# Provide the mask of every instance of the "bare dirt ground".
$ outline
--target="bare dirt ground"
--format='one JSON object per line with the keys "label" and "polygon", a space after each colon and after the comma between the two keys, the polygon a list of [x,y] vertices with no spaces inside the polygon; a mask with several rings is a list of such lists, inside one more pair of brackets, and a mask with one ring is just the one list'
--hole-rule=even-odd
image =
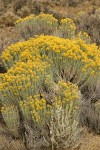
{"label": "bare dirt ground", "polygon": [[100,150],[100,136],[99,135],[95,135],[91,133],[88,133],[88,131],[82,141],[82,145],[80,149],[81,150]]}

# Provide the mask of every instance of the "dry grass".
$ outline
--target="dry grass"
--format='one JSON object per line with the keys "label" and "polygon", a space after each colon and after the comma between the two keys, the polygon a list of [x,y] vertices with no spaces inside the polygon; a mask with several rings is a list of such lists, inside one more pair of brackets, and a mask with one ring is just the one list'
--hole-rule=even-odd
{"label": "dry grass", "polygon": [[[79,4],[78,2],[77,5],[73,6],[75,5],[67,6],[68,5],[62,6],[62,4],[64,0],[58,0],[60,1],[54,0],[30,0],[32,1],[24,0],[18,0],[12,1],[14,0],[9,0],[8,2],[4,0],[4,2],[1,1],[3,0],[0,0],[0,4],[1,4],[0,8],[1,12],[0,13],[1,15],[0,20],[4,15],[4,18],[8,15],[10,14],[5,14],[10,10],[13,12],[10,12],[13,17],[12,23],[13,25],[13,20],[16,20],[17,16],[25,17],[26,16],[30,14],[31,13],[40,13],[42,11],[47,13],[51,11],[49,10],[53,10],[56,11],[59,15],[59,12],[62,16],[62,17],[66,16],[75,17],[75,14],[76,16],[78,12],[83,11],[87,12],[91,10],[93,7],[98,8],[100,7],[100,1],[98,0],[83,0],[85,1],[79,0]],[[8,23],[7,21],[7,24],[9,24],[9,21],[7,16]],[[59,2],[59,5],[56,4]],[[4,23],[4,20],[3,21]],[[11,22],[10,23],[11,25]]]}
{"label": "dry grass", "polygon": [[100,1],[96,0],[95,4],[94,5],[94,0],[90,0],[92,1],[86,1],[82,3],[81,2],[78,6],[74,7],[75,6],[68,7],[64,6],[66,7],[60,6],[55,6],[54,10],[57,11],[62,14],[62,16],[68,17],[75,18],[78,13],[84,11],[84,12],[88,12],[91,11],[95,6],[95,8],[99,8],[100,4]]}
{"label": "dry grass", "polygon": [[88,133],[88,131],[85,135],[84,139],[83,137],[82,145],[80,149],[81,150],[100,150],[100,136],[96,135],[91,134],[93,133]]}

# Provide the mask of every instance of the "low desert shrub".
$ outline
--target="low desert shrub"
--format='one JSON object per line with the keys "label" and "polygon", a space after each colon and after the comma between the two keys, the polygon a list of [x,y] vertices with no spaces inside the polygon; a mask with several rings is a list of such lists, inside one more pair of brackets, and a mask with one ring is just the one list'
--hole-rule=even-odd
{"label": "low desert shrub", "polygon": [[41,14],[37,16],[31,15],[30,16],[23,19],[21,19],[17,21],[16,20],[16,25],[19,30],[19,31],[21,34],[25,39],[29,39],[31,37],[35,37],[33,36],[42,34],[46,35],[49,35],[53,33],[56,29],[58,25],[58,23],[57,19],[56,19],[51,15]]}

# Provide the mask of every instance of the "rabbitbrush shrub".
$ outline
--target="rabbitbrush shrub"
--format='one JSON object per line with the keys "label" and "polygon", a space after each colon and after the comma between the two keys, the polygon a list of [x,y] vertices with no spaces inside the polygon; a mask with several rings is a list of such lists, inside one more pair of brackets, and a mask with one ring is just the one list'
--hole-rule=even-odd
{"label": "rabbitbrush shrub", "polygon": [[[100,71],[100,52],[98,48],[95,44],[87,44],[80,39],[75,39],[71,40],[57,37],[53,36],[47,36],[41,35],[24,42],[19,42],[15,44],[8,47],[2,54],[2,64],[8,72],[4,74],[0,74],[0,99],[3,106],[1,111],[5,121],[10,131],[16,136],[21,136],[24,140],[28,149],[42,149],[40,148],[48,149],[48,148],[52,149],[59,148],[61,149],[70,147],[74,147],[79,140],[80,134],[80,129],[78,129],[79,115],[78,111],[79,105],[79,100],[81,97],[79,90],[86,85],[88,85],[92,88],[96,83],[98,79]],[[77,84],[80,88],[78,90]]]}
{"label": "rabbitbrush shrub", "polygon": [[35,35],[39,35],[43,34],[48,35],[52,34],[56,29],[58,25],[58,20],[53,17],[53,15],[47,14],[41,14],[37,16],[33,15],[31,15],[25,18],[17,20],[15,26],[16,24],[17,29],[18,29],[20,34],[21,34],[24,39],[29,39],[30,37],[34,37]]}
{"label": "rabbitbrush shrub", "polygon": [[[94,87],[100,78],[100,49],[94,44],[89,44],[89,38],[87,34],[81,33],[75,37],[75,26],[74,22],[69,19],[64,19],[66,20],[62,20],[57,32],[61,34],[66,33],[62,38],[54,36],[47,35],[35,36],[36,32],[34,35],[34,38],[30,38],[29,40],[17,43],[10,46],[3,52],[1,57],[2,61],[2,66],[6,69],[7,73],[4,74],[0,74],[0,102],[3,106],[1,110],[4,120],[9,130],[13,133],[15,137],[20,137],[27,149],[41,150],[42,149],[46,150],[48,149],[52,150],[59,149],[63,149],[77,146],[80,142],[81,137],[79,125],[79,108],[81,96],[81,90],[87,86],[91,89]],[[42,14],[39,16],[31,16],[24,19],[17,21],[18,25],[25,29],[24,34],[26,40],[30,37],[29,31],[25,27],[34,23],[37,23],[33,20],[39,18],[40,23],[42,18],[42,22],[43,28],[41,26],[42,32],[39,31],[40,27],[35,31],[39,34],[43,33],[46,34],[52,34],[56,28],[57,22],[53,16],[48,17],[49,15]],[[47,25],[45,30],[44,25]],[[55,25],[52,24],[55,22]]]}

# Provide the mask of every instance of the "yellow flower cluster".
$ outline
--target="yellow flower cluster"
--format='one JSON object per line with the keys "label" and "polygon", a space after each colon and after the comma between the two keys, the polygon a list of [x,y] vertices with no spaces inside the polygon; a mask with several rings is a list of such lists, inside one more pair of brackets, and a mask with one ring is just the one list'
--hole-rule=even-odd
{"label": "yellow flower cluster", "polygon": [[73,20],[69,18],[65,18],[67,19],[62,19],[60,23],[59,30],[60,34],[62,34],[62,37],[65,38],[71,39],[75,37],[75,32],[76,28],[75,24]]}
{"label": "yellow flower cluster", "polygon": [[[51,118],[52,112],[56,107],[58,108],[63,107],[63,108],[67,106],[69,108],[68,103],[70,103],[70,101],[73,101],[73,104],[75,104],[73,107],[73,110],[75,106],[76,108],[76,99],[77,101],[79,98],[78,91],[78,87],[75,85],[71,83],[66,83],[63,81],[59,81],[58,84],[58,88],[55,94],[57,94],[52,98],[49,105],[47,102],[48,101],[43,98],[45,96],[42,94],[37,94],[32,97],[33,96],[28,96],[27,95],[26,100],[21,100],[17,103],[20,107],[26,120],[32,120],[36,123],[40,123],[43,124],[48,120]],[[5,105],[2,109],[1,111],[7,123],[12,125],[12,124],[16,122],[16,119],[18,122],[18,112],[17,108],[13,105],[8,105],[7,103],[8,106]],[[14,120],[13,121],[15,122],[11,122],[11,119],[15,116]],[[10,120],[9,117],[11,117]],[[13,90],[12,88],[11,90]],[[42,99],[41,97],[42,95]],[[23,87],[24,89],[24,86]]]}
{"label": "yellow flower cluster", "polygon": [[40,122],[44,124],[48,118],[49,119],[50,119],[53,111],[57,108],[58,108],[58,109],[62,107],[64,110],[67,107],[72,107],[71,110],[76,110],[76,109],[78,105],[78,101],[80,97],[78,90],[78,87],[75,85],[71,83],[70,82],[66,83],[63,81],[59,81],[58,84],[58,89],[57,89],[55,94],[56,94],[51,101],[49,105],[47,102],[48,101],[43,98],[45,96],[42,94],[41,93],[42,97],[41,99],[40,94],[37,94],[32,97],[33,96],[28,97],[27,100],[21,101],[20,102],[20,106],[24,116],[27,119],[31,119],[35,122],[40,123]]}
{"label": "yellow flower cluster", "polygon": [[18,60],[21,52],[26,51],[24,50],[28,48],[28,46],[27,42],[19,42],[15,44],[13,44],[6,49],[5,50],[2,54],[1,59],[2,59],[2,63],[7,70],[11,67],[12,67],[14,63]]}
{"label": "yellow flower cluster", "polygon": [[97,44],[86,44],[83,42],[81,41],[83,40],[78,39],[80,40],[77,40],[78,43],[82,49],[82,56],[83,54],[82,62],[86,63],[85,64],[84,68],[90,69],[95,71],[94,74],[96,71],[100,72],[100,51],[98,46],[95,45]]}
{"label": "yellow flower cluster", "polygon": [[14,110],[15,106],[13,105],[9,105],[11,106],[3,106],[1,109],[1,113],[2,111],[5,115],[6,114],[10,112],[12,111],[10,110]]}
{"label": "yellow flower cluster", "polygon": [[30,21],[28,20],[34,19],[35,15],[34,17],[34,14],[31,14],[31,15],[24,18],[22,18],[16,21],[16,24],[25,22],[26,21]]}
{"label": "yellow flower cluster", "polygon": [[87,43],[91,43],[91,40],[89,35],[85,32],[79,32],[77,36],[79,38],[83,40]]}
{"label": "yellow flower cluster", "polygon": [[29,119],[30,118],[35,122],[40,123],[41,121],[41,124],[44,123],[48,116],[49,113],[50,115],[50,108],[52,108],[52,106],[48,105],[45,99],[44,98],[40,99],[40,94],[36,94],[38,95],[34,95],[33,99],[31,96],[27,98],[28,99],[20,102],[20,106],[25,118]]}
{"label": "yellow flower cluster", "polygon": [[43,21],[45,21],[51,24],[54,22],[57,23],[59,21],[55,18],[54,18],[52,14],[48,14],[42,13],[40,15],[36,16],[38,19],[38,20],[41,19]]}
{"label": "yellow flower cluster", "polygon": [[[49,59],[51,56],[51,60],[53,57],[53,63],[58,61],[61,60],[61,62],[60,63],[65,61],[67,66],[67,64],[66,60],[70,59],[69,60],[69,61],[73,60],[74,62],[77,61],[78,61],[78,65],[81,62],[83,66],[80,66],[87,71],[88,69],[98,71],[100,71],[100,52],[98,48],[99,47],[94,44],[87,44],[83,41],[80,39],[74,40],[62,39],[57,37],[51,36],[41,36],[37,38],[36,42],[37,48],[40,52],[41,53],[45,55],[45,54],[49,56]],[[77,67],[78,69],[78,66]]]}
{"label": "yellow flower cluster", "polygon": [[[19,23],[24,23],[25,21],[30,21],[31,19],[35,19],[33,21],[38,21],[38,20],[45,21],[49,23],[52,24],[52,22],[56,21],[55,22],[58,22],[58,20],[54,18],[52,14],[45,14],[45,13],[41,13],[41,14],[39,14],[38,16],[35,16],[34,14],[31,14],[31,15],[24,18],[22,18],[16,21],[16,24],[19,24]],[[51,21],[52,21],[52,22]]]}
{"label": "yellow flower cluster", "polygon": [[63,104],[65,105],[71,101],[75,101],[76,104],[76,100],[79,100],[80,96],[79,92],[78,91],[78,87],[76,85],[69,82],[67,83],[63,81],[59,81],[58,84],[58,88],[56,92],[57,92],[57,96],[56,99],[58,103],[58,105],[62,106],[60,105]]}
{"label": "yellow flower cluster", "polygon": [[[43,82],[46,75],[48,75],[50,66],[47,62],[39,61],[35,60],[34,62],[30,60],[26,63],[22,62],[17,62],[15,66],[14,65],[11,69],[10,68],[6,74],[1,74],[0,77],[0,83],[1,81],[0,88],[0,98],[3,103],[11,103],[12,105],[13,101],[15,103],[19,102],[21,98],[25,99],[29,96],[34,94],[39,88],[39,87]],[[6,102],[5,100],[6,98]]]}
{"label": "yellow flower cluster", "polygon": [[69,18],[64,18],[66,19],[62,19],[60,23],[62,24],[60,25],[67,26],[65,27],[70,26],[70,28],[75,30],[76,28],[75,24],[73,20]]}

